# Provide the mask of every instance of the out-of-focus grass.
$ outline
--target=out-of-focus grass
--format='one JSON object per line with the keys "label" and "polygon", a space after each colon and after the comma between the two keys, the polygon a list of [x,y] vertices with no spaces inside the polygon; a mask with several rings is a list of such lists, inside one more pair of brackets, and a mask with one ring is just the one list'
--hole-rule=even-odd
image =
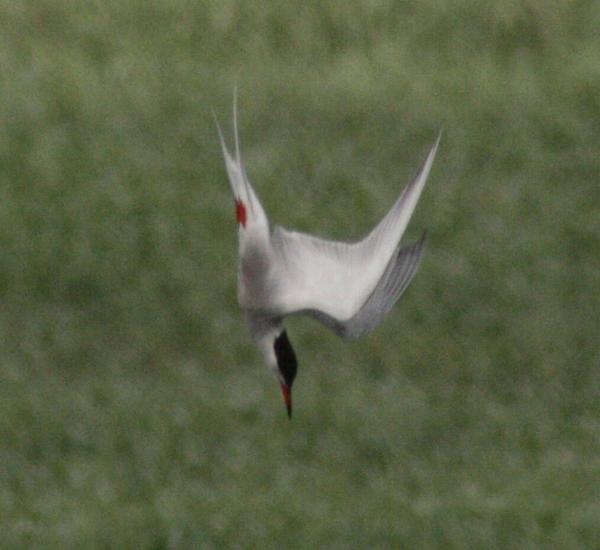
{"label": "out-of-focus grass", "polygon": [[[502,1],[487,5],[463,1],[274,3],[271,7],[226,2],[142,1],[82,3],[36,0],[2,5],[0,25],[0,537],[3,548],[439,547],[591,547],[599,540],[600,434],[600,221],[600,5],[594,2]],[[376,222],[414,173],[441,125],[446,132],[430,181],[408,232],[413,239],[426,227],[430,236],[420,273],[398,308],[375,334],[348,346],[310,321],[292,320],[288,327],[301,361],[293,423],[286,420],[277,387],[251,344],[235,301],[236,227],[210,108],[227,122],[235,84],[239,89],[242,140],[248,171],[274,222],[336,238],[358,237]]]}

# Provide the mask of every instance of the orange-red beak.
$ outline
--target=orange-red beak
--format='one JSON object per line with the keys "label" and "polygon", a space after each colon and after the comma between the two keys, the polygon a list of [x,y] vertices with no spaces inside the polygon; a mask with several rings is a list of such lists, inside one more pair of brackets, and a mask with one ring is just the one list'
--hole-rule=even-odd
{"label": "orange-red beak", "polygon": [[288,416],[291,420],[292,412],[292,400],[291,387],[284,383],[281,383],[281,389],[284,401],[286,406]]}

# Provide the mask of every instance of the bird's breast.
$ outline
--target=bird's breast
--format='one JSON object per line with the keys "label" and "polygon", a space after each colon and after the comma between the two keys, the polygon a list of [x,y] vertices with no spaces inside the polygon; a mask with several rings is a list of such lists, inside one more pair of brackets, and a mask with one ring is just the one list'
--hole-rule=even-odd
{"label": "bird's breast", "polygon": [[277,280],[272,252],[270,248],[262,243],[250,241],[246,243],[240,257],[238,284],[238,300],[241,307],[248,309],[270,310],[272,306],[277,287]]}

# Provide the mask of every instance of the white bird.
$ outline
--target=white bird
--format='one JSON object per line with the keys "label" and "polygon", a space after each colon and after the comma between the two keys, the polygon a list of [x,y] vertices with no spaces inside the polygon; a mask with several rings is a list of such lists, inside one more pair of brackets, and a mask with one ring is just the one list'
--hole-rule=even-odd
{"label": "white bird", "polygon": [[293,231],[277,226],[271,231],[266,214],[249,180],[240,155],[236,101],[234,97],[234,124],[235,156],[227,150],[221,129],[215,117],[227,173],[235,200],[239,246],[238,302],[245,313],[251,336],[279,381],[289,418],[292,412],[292,387],[297,371],[297,360],[283,324],[286,316],[303,314],[313,317],[345,339],[353,339],[371,332],[385,317],[411,282],[420,263],[425,234],[415,243],[400,247],[400,241],[427,180],[441,136],[440,132],[417,176],[402,192],[387,214],[366,237],[355,243],[336,242]]}

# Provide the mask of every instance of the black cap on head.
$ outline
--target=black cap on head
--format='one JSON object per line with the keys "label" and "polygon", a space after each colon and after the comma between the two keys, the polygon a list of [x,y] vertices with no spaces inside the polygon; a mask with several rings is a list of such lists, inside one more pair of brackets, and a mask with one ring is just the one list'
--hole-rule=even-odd
{"label": "black cap on head", "polygon": [[274,341],[274,349],[277,360],[279,370],[287,386],[291,388],[292,385],[297,373],[297,361],[296,356],[287,335],[286,331],[284,329]]}

